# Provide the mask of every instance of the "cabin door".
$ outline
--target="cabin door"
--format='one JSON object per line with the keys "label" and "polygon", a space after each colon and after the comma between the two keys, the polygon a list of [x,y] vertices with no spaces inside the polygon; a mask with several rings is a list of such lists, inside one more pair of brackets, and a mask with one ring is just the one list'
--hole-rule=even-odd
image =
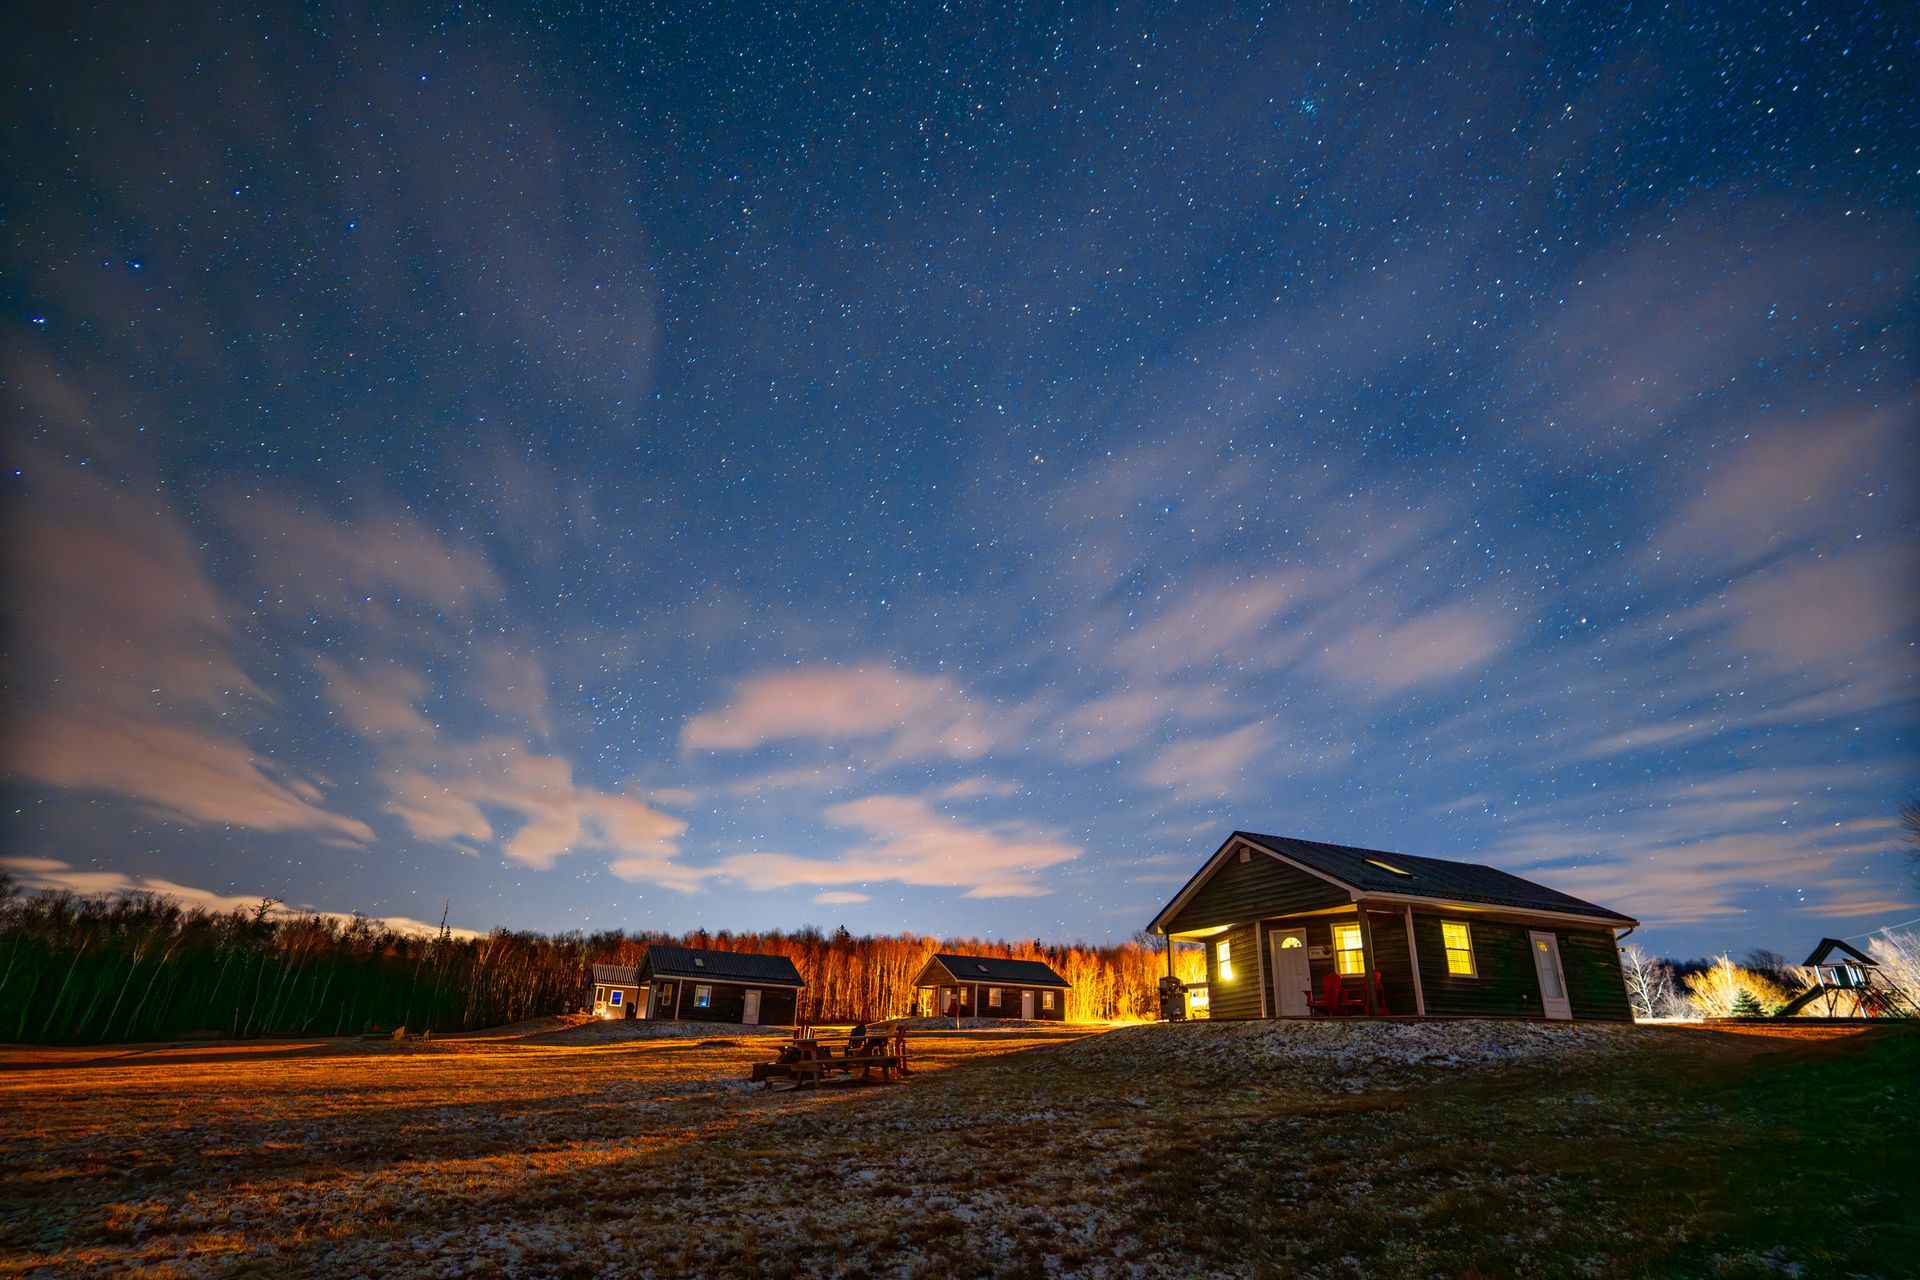
{"label": "cabin door", "polygon": [[1570,1020],[1572,1016],[1556,937],[1552,932],[1529,931],[1531,949],[1542,995],[1544,1015],[1549,1019]]}
{"label": "cabin door", "polygon": [[1033,991],[1021,991],[1021,1019],[1032,1020],[1035,1016],[1035,996]]}
{"label": "cabin door", "polygon": [[1290,930],[1271,934],[1276,1015],[1286,1017],[1304,1017],[1308,1015],[1308,993],[1312,986],[1308,953],[1305,941],[1305,930]]}
{"label": "cabin door", "polygon": [[743,1024],[751,1026],[759,1025],[760,1021],[761,1001],[761,991],[749,989],[744,993]]}

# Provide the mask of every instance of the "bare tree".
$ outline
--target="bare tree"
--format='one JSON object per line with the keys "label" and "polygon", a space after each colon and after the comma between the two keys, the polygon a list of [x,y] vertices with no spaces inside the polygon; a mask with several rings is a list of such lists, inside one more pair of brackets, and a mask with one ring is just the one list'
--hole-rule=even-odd
{"label": "bare tree", "polygon": [[1621,948],[1622,963],[1631,1005],[1636,1019],[1646,1020],[1674,1016],[1678,999],[1673,966],[1649,954],[1636,944],[1630,943]]}
{"label": "bare tree", "polygon": [[1900,806],[1899,819],[1902,830],[1901,841],[1911,877],[1920,887],[1920,795],[1915,795]]}

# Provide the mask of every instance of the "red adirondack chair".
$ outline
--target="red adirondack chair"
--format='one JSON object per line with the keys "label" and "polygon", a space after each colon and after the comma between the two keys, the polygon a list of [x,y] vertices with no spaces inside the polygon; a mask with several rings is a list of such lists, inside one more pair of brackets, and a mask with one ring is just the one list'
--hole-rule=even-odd
{"label": "red adirondack chair", "polygon": [[1339,972],[1328,972],[1322,983],[1321,995],[1316,999],[1311,989],[1306,992],[1309,1015],[1339,1016],[1358,1011],[1364,1006],[1362,1001],[1346,992]]}

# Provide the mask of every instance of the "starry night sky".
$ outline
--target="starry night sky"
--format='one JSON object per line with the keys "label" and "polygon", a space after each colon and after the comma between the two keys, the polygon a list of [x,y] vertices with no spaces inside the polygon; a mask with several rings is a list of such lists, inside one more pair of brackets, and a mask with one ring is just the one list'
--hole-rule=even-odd
{"label": "starry night sky", "polygon": [[1495,863],[1642,918],[1657,950],[1802,946],[1920,914],[1895,846],[1897,805],[1920,786],[1916,652],[1916,18],[1909,6],[1834,3],[1712,13],[1696,6],[1167,8],[868,6],[857,11],[437,8],[173,17],[39,5],[5,57],[6,870],[27,886],[160,887],[198,901],[256,899],[485,928],[831,927],[1110,940],[1135,931],[1233,827]]}

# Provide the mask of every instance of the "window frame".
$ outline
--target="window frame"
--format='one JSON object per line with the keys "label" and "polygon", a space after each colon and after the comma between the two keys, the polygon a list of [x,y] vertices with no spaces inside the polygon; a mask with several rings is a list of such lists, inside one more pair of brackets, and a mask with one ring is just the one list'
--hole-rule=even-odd
{"label": "window frame", "polygon": [[624,995],[623,991],[617,988],[609,989],[606,1002],[611,1007],[623,1007],[624,1001]]}
{"label": "window frame", "polygon": [[[1343,977],[1364,977],[1366,972],[1365,938],[1358,922],[1350,923],[1336,923],[1331,926],[1336,973]],[[1354,947],[1343,947],[1342,936],[1350,936],[1355,942]],[[1354,957],[1354,968],[1348,970],[1346,958],[1349,954]]]}
{"label": "window frame", "polygon": [[705,984],[696,984],[694,996],[694,1007],[698,1009],[710,1009],[712,1006],[713,986]]}
{"label": "window frame", "polygon": [[[1448,978],[1478,979],[1477,958],[1474,949],[1470,922],[1459,920],[1444,920],[1440,922],[1443,955],[1446,961]],[[1449,928],[1458,928],[1465,937],[1465,947],[1457,948],[1449,943]],[[1468,967],[1464,972],[1454,968],[1455,956],[1464,953]]]}
{"label": "window frame", "polygon": [[987,987],[987,1003],[990,1008],[1002,1008],[1002,987]]}
{"label": "window frame", "polygon": [[1231,939],[1224,938],[1217,941],[1215,947],[1215,972],[1222,982],[1234,981],[1234,975]]}
{"label": "window frame", "polygon": [[1055,992],[1051,990],[1042,991],[1042,1007],[1044,1011],[1052,1011],[1055,1007]]}

